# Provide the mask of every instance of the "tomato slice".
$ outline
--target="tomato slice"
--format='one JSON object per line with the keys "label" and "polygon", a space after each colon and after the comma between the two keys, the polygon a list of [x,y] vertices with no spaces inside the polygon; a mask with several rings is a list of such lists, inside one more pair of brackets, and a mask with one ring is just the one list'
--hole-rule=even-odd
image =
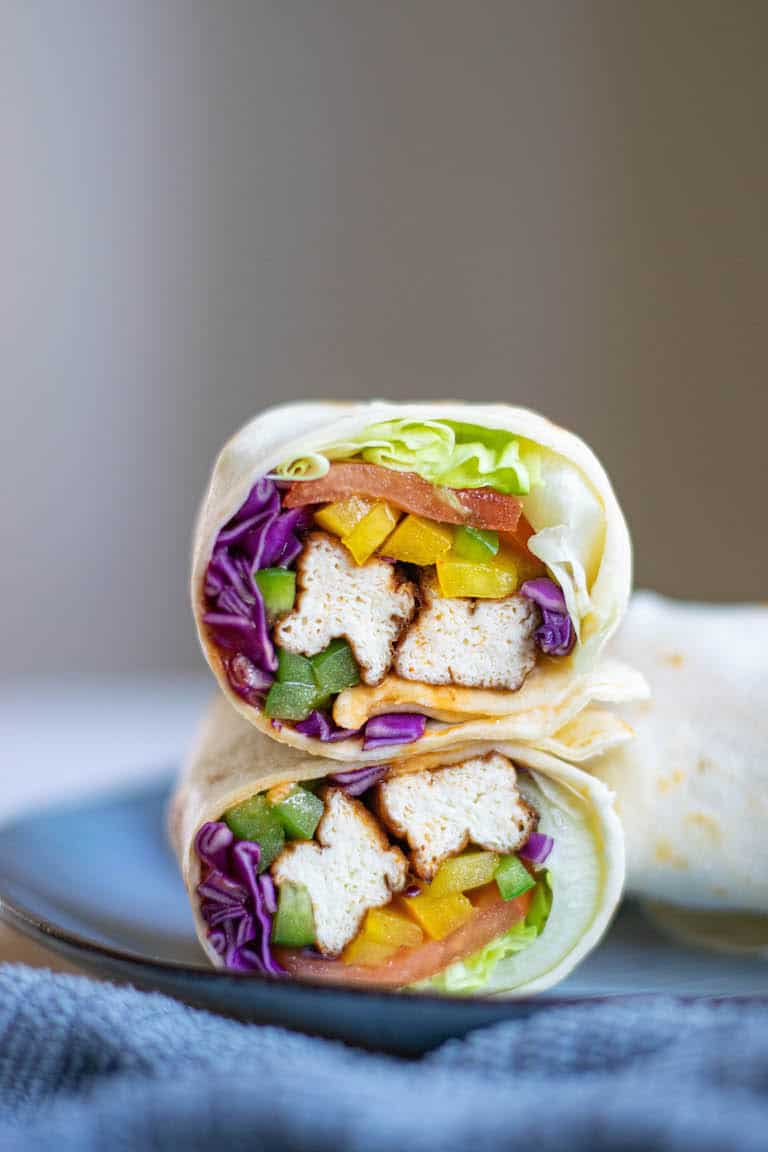
{"label": "tomato slice", "polygon": [[511,541],[523,548],[527,548],[528,541],[534,533],[534,529],[525,516],[521,514],[516,529],[508,534]]}
{"label": "tomato slice", "polygon": [[510,901],[503,901],[494,882],[471,894],[476,914],[458,929],[442,940],[429,940],[416,948],[402,949],[379,967],[347,965],[338,960],[328,960],[299,951],[283,949],[274,949],[278,960],[292,976],[323,983],[354,984],[392,988],[402,987],[430,978],[455,961],[474,954],[526,917],[530,903],[532,890]]}
{"label": "tomato slice", "polygon": [[354,495],[370,499],[386,501],[405,511],[447,524],[466,524],[474,527],[516,533],[523,506],[517,497],[500,493],[489,487],[473,489],[449,489],[435,486],[413,472],[401,472],[362,462],[334,462],[325,476],[315,480],[294,483],[284,497],[283,506],[288,509],[344,499]]}

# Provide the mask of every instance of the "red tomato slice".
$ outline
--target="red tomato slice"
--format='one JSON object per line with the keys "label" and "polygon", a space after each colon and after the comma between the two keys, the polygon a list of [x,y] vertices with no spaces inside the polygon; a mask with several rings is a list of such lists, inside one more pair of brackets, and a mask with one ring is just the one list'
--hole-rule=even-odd
{"label": "red tomato slice", "polygon": [[329,501],[342,500],[354,495],[370,499],[384,500],[405,511],[444,523],[469,525],[475,527],[515,533],[523,506],[517,497],[499,493],[488,487],[473,489],[449,489],[436,486],[414,473],[396,471],[365,462],[331,463],[328,474],[316,480],[294,483],[283,498],[283,506],[288,509]]}
{"label": "red tomato slice", "polygon": [[524,515],[521,515],[515,530],[510,533],[511,539],[519,546],[526,548],[529,539],[534,534],[534,530]]}
{"label": "red tomato slice", "polygon": [[512,926],[525,918],[530,904],[532,890],[510,901],[503,901],[494,882],[472,893],[475,915],[466,923],[442,940],[429,940],[416,948],[402,949],[379,967],[347,965],[341,961],[327,960],[298,951],[283,949],[274,949],[278,960],[292,976],[323,983],[354,984],[394,988],[402,987],[434,976],[453,962],[473,954],[508,931]]}

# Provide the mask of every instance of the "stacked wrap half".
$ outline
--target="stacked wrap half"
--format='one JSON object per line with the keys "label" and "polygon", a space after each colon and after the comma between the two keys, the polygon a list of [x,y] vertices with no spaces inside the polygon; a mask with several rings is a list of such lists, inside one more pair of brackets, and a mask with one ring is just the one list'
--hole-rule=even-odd
{"label": "stacked wrap half", "polygon": [[628,531],[605,471],[583,441],[532,412],[509,406],[364,404],[306,404],[273,409],[251,422],[226,445],[217,461],[196,529],[191,592],[201,645],[223,693],[208,715],[174,801],[172,831],[203,947],[216,966],[309,979],[457,993],[527,994],[559,981],[599,939],[620,897],[624,865],[622,834],[607,786],[573,765],[627,742],[630,726],[601,706],[641,699],[647,692],[642,676],[603,652],[626,610],[632,577]]}
{"label": "stacked wrap half", "polygon": [[[225,696],[249,722],[272,738],[313,754],[362,763],[387,760],[396,744],[417,741],[419,753],[489,736],[532,743],[557,731],[590,703],[618,703],[643,695],[643,683],[628,667],[599,659],[626,610],[631,582],[631,548],[626,524],[602,465],[580,439],[530,411],[510,407],[445,404],[305,404],[272,409],[245,426],[220,452],[195,533],[191,595],[202,648]],[[280,674],[275,648],[316,657],[335,637],[348,639],[361,670],[359,680],[298,721],[269,714],[269,687]],[[358,483],[385,522],[378,550],[359,567],[337,534],[311,515],[349,503],[349,497],[323,496],[319,486],[351,462],[363,474]],[[272,623],[250,575],[255,556],[259,568],[298,568],[293,609]],[[442,597],[434,572],[442,579],[467,576],[498,581],[502,598]],[[514,527],[458,541],[451,534],[480,522]],[[466,561],[467,547],[482,551],[491,534],[498,550],[488,563]],[[396,557],[422,555],[427,562],[421,566],[388,564],[395,539],[402,540]],[[389,484],[412,482],[407,491],[370,496],[382,479]],[[545,575],[561,605],[547,606],[538,586]],[[270,506],[269,477],[278,478],[280,512]],[[316,503],[301,506],[302,490],[318,492]],[[513,596],[503,594],[511,566]],[[396,526],[386,524],[387,513],[401,516]],[[527,585],[538,600],[519,595]],[[562,620],[569,634],[556,634]]]}
{"label": "stacked wrap half", "polygon": [[[291,784],[321,783],[336,792],[335,765],[266,739],[219,697],[209,710],[173,802],[170,830],[194,913],[198,936],[211,962],[217,967],[278,974],[282,971],[300,979],[458,994],[478,993],[522,996],[548,988],[563,979],[599,940],[608,925],[621,894],[624,874],[624,840],[608,787],[552,754],[509,742],[478,742],[443,753],[392,762],[389,779],[400,781],[494,761],[515,765],[517,790],[539,815],[536,833],[543,848],[542,867],[530,870],[540,879],[516,901],[501,902],[489,878],[464,896],[476,905],[473,918],[458,921],[455,928],[439,940],[440,954],[425,932],[416,948],[402,950],[376,964],[328,960],[305,948],[267,947],[257,911],[269,913],[269,894],[259,890],[252,874],[232,859],[232,844],[221,853],[220,870],[227,882],[210,885],[211,871],[199,849],[201,840],[226,830],[221,817],[256,795]],[[229,937],[210,923],[211,897],[225,900],[234,893],[231,909],[235,926]],[[250,917],[256,930],[247,941],[238,936],[240,925]],[[402,916],[402,895],[382,906]],[[530,910],[540,904],[537,922]],[[330,860],[329,875],[339,862]],[[593,729],[594,748],[601,746]],[[494,810],[504,801],[492,800]]]}

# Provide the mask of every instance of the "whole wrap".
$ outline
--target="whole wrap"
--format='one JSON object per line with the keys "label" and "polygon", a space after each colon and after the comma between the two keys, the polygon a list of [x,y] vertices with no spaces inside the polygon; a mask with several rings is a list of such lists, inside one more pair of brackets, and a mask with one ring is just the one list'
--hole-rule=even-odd
{"label": "whole wrap", "polygon": [[422,706],[418,700],[418,684],[400,680],[400,688],[410,699],[393,701],[385,683],[375,703],[362,706],[358,688],[343,693],[343,712],[336,715],[337,724],[355,728],[371,715],[397,711],[422,712],[433,718],[418,745],[419,752],[441,749],[477,739],[541,741],[553,735],[591,703],[619,703],[646,695],[643,678],[616,661],[597,666],[601,651],[623,617],[629,597],[631,578],[631,546],[626,524],[607,475],[592,451],[577,437],[529,410],[499,405],[468,405],[454,402],[399,405],[376,401],[368,403],[303,403],[269,409],[248,423],[225,446],[218,457],[198,519],[194,537],[191,588],[192,603],[202,650],[223,692],[237,712],[273,739],[304,751],[342,761],[381,762],[392,758],[391,747],[363,751],[360,737],[329,744],[297,732],[290,724],[274,725],[260,710],[244,701],[230,686],[220,653],[203,622],[205,574],[218,533],[242,505],[256,480],[285,461],[354,436],[374,422],[404,418],[463,421],[509,431],[563,457],[575,467],[598,500],[604,512],[605,529],[599,564],[589,592],[593,609],[582,623],[582,641],[568,657],[541,660],[517,693],[503,693],[446,686],[439,691],[439,706]]}
{"label": "whole wrap", "polygon": [[[219,820],[228,808],[278,784],[319,779],[333,771],[335,765],[318,757],[304,754],[267,739],[217,696],[206,714],[169,808],[169,831],[192,907],[198,939],[212,964],[219,968],[224,963],[208,942],[196,892],[201,876],[200,862],[194,847],[197,833],[205,822]],[[462,746],[445,755],[428,754],[393,763],[394,771],[408,771],[433,768],[497,750],[536,777],[543,790],[550,790],[557,801],[558,821],[567,820],[569,808],[589,826],[598,848],[597,900],[588,910],[584,931],[569,951],[515,990],[505,989],[502,960],[489,991],[502,995],[523,996],[549,987],[563,979],[598,942],[609,923],[621,895],[624,873],[624,842],[611,791],[595,778],[548,753],[509,742],[485,741]],[[557,907],[557,886],[551,916],[568,914],[567,906]],[[595,747],[601,744],[599,720],[592,728]],[[611,744],[616,734],[609,731],[604,740]]]}
{"label": "whole wrap", "polygon": [[712,605],[676,602],[645,591],[634,596],[628,615],[612,646],[613,654],[640,668],[650,682],[653,699],[620,709],[620,718],[635,730],[635,740],[614,747],[589,762],[589,769],[614,790],[627,839],[628,890],[650,902],[655,916],[665,927],[695,942],[730,949],[768,947],[768,608],[756,605]]}

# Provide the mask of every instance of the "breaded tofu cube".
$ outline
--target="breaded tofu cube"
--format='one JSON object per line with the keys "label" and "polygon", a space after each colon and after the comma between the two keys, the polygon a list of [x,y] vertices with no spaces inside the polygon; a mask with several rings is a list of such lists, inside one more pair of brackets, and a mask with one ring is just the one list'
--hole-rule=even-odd
{"label": "breaded tofu cube", "polygon": [[417,617],[400,641],[395,656],[394,671],[404,679],[432,684],[454,684],[468,687],[518,689],[536,662],[535,632],[540,622],[539,609],[528,598],[515,594],[500,600],[481,600],[439,597],[436,577],[431,573],[422,575],[421,590],[422,606]]}
{"label": "breaded tofu cube", "polygon": [[412,618],[416,605],[416,588],[412,582],[401,579],[397,568],[390,562],[372,558],[361,566],[357,565],[346,548],[336,539],[327,534],[317,532],[309,534],[297,564],[297,601],[294,610],[283,617],[275,628],[274,637],[277,644],[288,651],[309,657],[323,651],[333,639],[344,637],[349,643],[360,669],[361,678],[365,684],[375,685],[383,679],[391,664],[394,646],[404,627]]}
{"label": "breaded tofu cube", "polygon": [[537,826],[539,816],[521,796],[517,787],[515,767],[509,759],[497,752],[442,768],[393,776],[377,787],[376,808],[382,820],[397,837],[408,841],[413,870],[425,880],[432,880],[442,860],[461,852],[470,842],[483,849],[509,854],[522,847]]}
{"label": "breaded tofu cube", "polygon": [[408,872],[407,860],[399,848],[390,846],[387,836],[376,819],[360,801],[349,797],[341,789],[327,788],[324,795],[325,811],[317,829],[316,842],[295,842],[286,847],[272,867],[272,875],[278,885],[287,882],[304,885],[309,893],[314,913],[317,949],[328,956],[337,956],[358,932],[368,909],[384,906],[391,901],[392,894],[404,888]]}

